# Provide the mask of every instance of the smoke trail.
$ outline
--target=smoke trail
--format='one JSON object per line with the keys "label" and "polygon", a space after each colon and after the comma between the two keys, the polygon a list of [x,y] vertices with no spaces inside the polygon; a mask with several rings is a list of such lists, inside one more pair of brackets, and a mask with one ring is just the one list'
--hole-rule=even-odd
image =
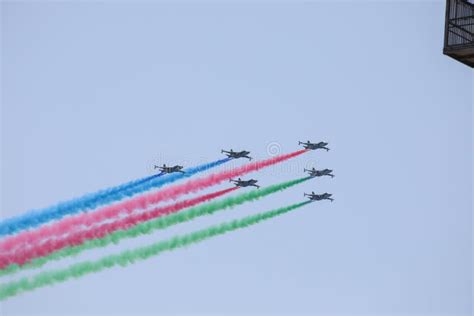
{"label": "smoke trail", "polygon": [[[22,243],[33,242],[37,238],[44,238],[52,232],[50,231],[66,232],[77,225],[88,225],[108,219],[116,217],[123,212],[130,213],[139,208],[146,208],[151,204],[155,204],[161,201],[179,197],[180,195],[196,191],[221,182],[228,179],[261,169],[297,156],[308,150],[300,150],[295,152],[278,156],[265,160],[248,164],[232,170],[209,175],[209,176],[195,180],[191,180],[183,184],[163,189],[163,190],[134,198],[124,202],[108,206],[89,214],[80,214],[78,217],[66,219],[64,223],[60,222],[52,227],[44,227],[38,232],[26,232],[18,236],[14,236],[0,243],[0,250],[9,250]],[[130,190],[124,190],[123,195]],[[222,159],[223,163],[229,159]],[[186,174],[190,174],[189,170]],[[144,184],[149,186],[149,183]]]}
{"label": "smoke trail", "polygon": [[292,153],[281,155],[265,160],[248,164],[231,170],[209,175],[206,177],[189,181],[180,185],[173,186],[165,188],[155,193],[144,195],[132,200],[127,201],[124,203],[126,208],[130,207],[134,208],[144,205],[157,203],[164,200],[175,199],[181,195],[200,190],[210,186],[218,184],[223,181],[248,173],[282,162],[300,155],[308,151],[304,149]]}
{"label": "smoke trail", "polygon": [[[225,171],[207,176],[207,177],[189,181],[183,184],[163,189],[159,191],[144,195],[116,204],[105,207],[92,213],[88,216],[84,214],[79,215],[79,217],[74,219],[69,219],[65,225],[69,229],[72,227],[69,225],[81,224],[83,218],[87,217],[86,221],[87,225],[110,218],[114,218],[123,212],[129,213],[138,208],[145,208],[151,204],[155,204],[161,201],[179,197],[180,195],[196,191],[221,182],[225,180],[251,172],[289,159],[298,156],[308,150],[300,150],[292,153],[278,156],[258,162],[251,163],[229,171]],[[11,249],[11,245],[15,245],[21,242],[28,242],[35,233],[26,232],[21,236],[15,236],[0,245],[6,245],[3,249]],[[49,227],[38,233],[41,235],[49,231]],[[125,194],[132,189],[123,191],[118,194]],[[216,163],[228,161],[228,158],[221,161],[215,162]],[[150,182],[143,184],[150,185]],[[191,173],[187,171],[188,176]]]}
{"label": "smoke trail", "polygon": [[17,249],[10,253],[0,253],[0,268],[4,268],[10,264],[15,263],[21,265],[35,258],[45,256],[66,247],[79,245],[90,239],[95,239],[103,237],[118,230],[126,230],[140,223],[165,215],[177,212],[185,208],[191,207],[196,205],[219,197],[238,189],[240,187],[234,187],[222,190],[179,202],[171,205],[156,208],[150,211],[136,214],[123,218],[119,218],[112,222],[106,223],[102,225],[88,229],[70,233],[61,238],[53,238],[37,244],[30,244],[28,248]]}
{"label": "smoke trail", "polygon": [[254,225],[258,223],[289,212],[308,204],[310,201],[299,203],[262,213],[214,226],[188,234],[179,236],[144,247],[126,251],[116,255],[110,255],[96,261],[88,261],[72,265],[64,269],[40,273],[30,279],[25,278],[0,286],[0,300],[42,287],[65,281],[72,278],[78,278],[88,274],[99,272],[105,269],[118,265],[125,266],[140,260],[144,260],[157,255],[165,251],[169,251],[204,241],[204,240],[236,230]]}
{"label": "smoke trail", "polygon": [[66,257],[74,256],[86,250],[104,247],[113,243],[116,244],[122,239],[131,238],[152,233],[153,231],[191,220],[197,217],[205,215],[210,215],[220,210],[228,209],[247,202],[252,201],[289,188],[312,178],[310,177],[305,177],[254,190],[221,200],[209,203],[186,210],[182,212],[172,214],[139,224],[127,230],[119,230],[102,238],[89,240],[81,245],[65,248],[44,257],[37,258],[22,266],[17,264],[13,264],[0,271],[0,276],[14,273],[22,270],[41,267],[48,262],[55,260],[59,260]]}
{"label": "smoke trail", "polygon": [[209,169],[220,165],[230,160],[229,157],[206,164],[191,168],[185,170],[185,173],[178,173],[170,174],[164,177],[152,176],[141,180],[137,180],[137,183],[121,189],[112,189],[112,191],[107,193],[101,193],[100,198],[87,198],[88,195],[84,198],[75,199],[67,202],[63,202],[53,206],[38,210],[31,211],[25,214],[5,220],[0,223],[0,236],[11,234],[26,229],[35,227],[53,220],[58,220],[65,216],[83,211],[84,212],[88,210],[138,194],[151,189],[160,187],[164,185]]}

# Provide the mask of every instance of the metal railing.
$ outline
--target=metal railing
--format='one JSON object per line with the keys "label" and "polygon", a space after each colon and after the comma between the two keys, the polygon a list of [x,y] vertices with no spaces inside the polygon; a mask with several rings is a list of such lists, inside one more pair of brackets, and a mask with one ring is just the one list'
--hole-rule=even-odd
{"label": "metal railing", "polygon": [[458,47],[474,45],[474,4],[466,0],[447,0],[445,35],[445,48],[456,48]]}

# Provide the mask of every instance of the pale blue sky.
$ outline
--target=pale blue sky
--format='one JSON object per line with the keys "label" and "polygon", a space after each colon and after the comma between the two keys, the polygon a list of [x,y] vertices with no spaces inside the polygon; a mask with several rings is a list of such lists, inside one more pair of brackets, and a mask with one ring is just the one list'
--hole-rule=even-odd
{"label": "pale blue sky", "polygon": [[[301,176],[303,167],[314,165],[335,169],[336,179],[317,179],[268,198],[117,246],[81,256],[78,260],[94,258],[227,220],[301,201],[304,191],[333,192],[335,203],[315,203],[277,219],[125,268],[118,268],[15,297],[0,304],[1,315],[72,314],[257,314],[470,315],[472,298],[472,136],[473,70],[442,55],[444,2],[275,2],[218,4],[211,2],[182,3],[148,2],[2,2],[2,137],[1,206],[2,218],[149,174],[153,162],[182,162],[188,165],[221,158],[220,148],[249,149],[255,157],[266,158],[268,145],[275,141],[284,153],[298,149],[297,140],[329,140],[331,152],[313,152],[268,171],[250,175],[266,185]],[[72,260],[47,266],[53,268],[66,265]]]}

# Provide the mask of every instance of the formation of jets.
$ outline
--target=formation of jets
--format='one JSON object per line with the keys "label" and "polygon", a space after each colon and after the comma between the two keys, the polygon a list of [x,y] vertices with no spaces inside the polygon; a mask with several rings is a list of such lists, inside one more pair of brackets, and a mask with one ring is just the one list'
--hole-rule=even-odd
{"label": "formation of jets", "polygon": [[[305,149],[312,150],[323,149],[327,151],[331,150],[327,147],[328,143],[326,142],[312,143],[308,140],[307,142],[303,142],[299,141],[298,144],[303,146]],[[304,169],[305,172],[308,172],[310,177],[316,177],[329,176],[332,178],[335,176],[332,174],[333,170],[327,169],[317,170],[313,167],[312,169]],[[319,194],[315,194],[314,191],[310,194],[304,193],[304,196],[306,196],[312,201],[330,200],[331,202],[335,200],[331,198],[332,194],[328,193]]]}
{"label": "formation of jets", "polygon": [[[222,149],[220,153],[224,153],[228,158],[234,159],[245,158],[252,160],[252,157],[249,156],[250,152],[245,150],[239,151],[233,151],[233,148],[228,151]],[[323,149],[329,152],[328,143],[326,142],[311,143],[310,141],[304,142],[299,141],[298,144],[303,146],[305,149],[312,150]],[[310,177],[315,177],[330,176],[332,179],[334,176],[331,169],[327,169],[317,170],[313,167],[312,169],[304,169],[304,172],[308,172]],[[255,179],[245,180],[239,178],[236,180],[232,179],[228,182],[233,182],[236,186],[241,187],[247,187],[252,186],[257,188],[261,188],[260,187]],[[172,166],[167,166],[164,163],[163,166],[159,166],[155,165],[153,169],[159,169],[163,173],[173,173],[177,172],[182,173],[186,172],[182,170],[183,166],[178,165]],[[304,193],[304,196],[306,196],[312,201],[330,200],[331,202],[334,201],[331,193],[316,194],[313,192],[310,194]]]}

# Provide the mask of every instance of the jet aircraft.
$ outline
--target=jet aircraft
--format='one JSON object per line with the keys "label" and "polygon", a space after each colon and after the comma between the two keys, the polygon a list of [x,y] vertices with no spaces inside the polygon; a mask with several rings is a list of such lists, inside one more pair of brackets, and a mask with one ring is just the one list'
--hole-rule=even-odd
{"label": "jet aircraft", "polygon": [[332,173],[333,170],[329,169],[317,170],[314,168],[311,169],[304,169],[305,172],[308,172],[311,177],[315,177],[330,176],[332,179],[334,176]]}
{"label": "jet aircraft", "polygon": [[245,150],[238,152],[234,151],[231,149],[230,151],[222,150],[220,152],[226,154],[228,158],[236,159],[241,158],[246,158],[250,160],[252,160],[253,159],[249,156],[250,152]]}
{"label": "jet aircraft", "polygon": [[163,173],[174,173],[176,172],[185,173],[183,170],[182,172],[183,166],[178,165],[172,166],[166,166],[166,164],[163,164],[163,166],[159,166],[155,165],[154,168],[154,169],[158,169]]}
{"label": "jet aircraft", "polygon": [[313,201],[330,200],[332,203],[334,200],[335,199],[331,198],[332,194],[327,193],[319,194],[315,194],[314,191],[310,194],[308,194],[304,193],[304,196],[308,196],[309,200]]}
{"label": "jet aircraft", "polygon": [[319,149],[324,149],[327,151],[331,150],[327,147],[325,147],[329,144],[326,142],[312,143],[308,140],[307,142],[303,142],[299,141],[298,144],[301,145],[306,149],[314,150]]}
{"label": "jet aircraft", "polygon": [[259,188],[260,186],[256,184],[258,181],[253,179],[247,180],[241,180],[241,178],[239,178],[236,180],[230,179],[229,182],[233,182],[236,186],[243,187],[253,186]]}

